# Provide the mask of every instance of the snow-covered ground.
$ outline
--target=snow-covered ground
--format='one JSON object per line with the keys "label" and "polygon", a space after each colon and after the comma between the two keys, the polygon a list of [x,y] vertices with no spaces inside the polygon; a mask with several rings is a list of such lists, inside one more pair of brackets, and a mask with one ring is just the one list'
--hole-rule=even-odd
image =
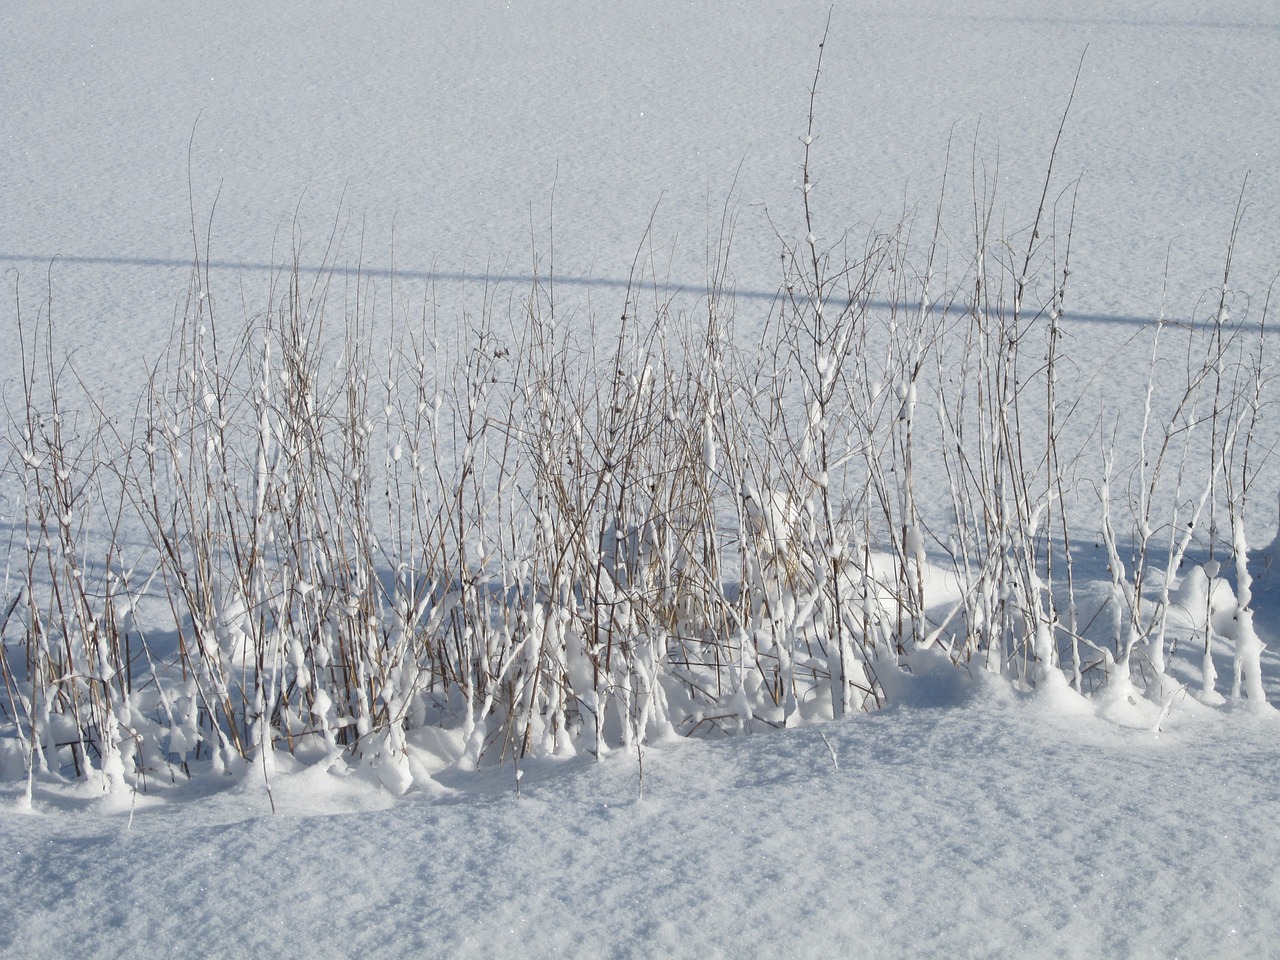
{"label": "snow-covered ground", "polygon": [[[185,302],[194,234],[233,312],[256,310],[279,264],[321,265],[335,222],[344,236],[336,261],[373,277],[382,297],[420,303],[432,277],[441,319],[454,324],[482,292],[482,278],[556,274],[565,301],[612,317],[639,247],[652,275],[693,303],[703,292],[725,202],[738,215],[730,264],[743,335],[763,325],[780,280],[779,242],[802,234],[799,163],[818,38],[832,9],[815,118],[815,207],[824,241],[889,225],[916,203],[930,222],[951,147],[944,206],[962,228],[978,176],[998,186],[996,217],[1010,233],[1029,224],[1077,65],[1084,63],[1055,167],[1063,185],[1079,176],[1067,303],[1073,376],[1098,379],[1101,405],[1114,415],[1139,408],[1148,360],[1129,338],[1156,314],[1203,322],[1213,314],[1237,197],[1248,203],[1232,260],[1232,316],[1256,321],[1280,259],[1280,14],[1252,3],[949,3],[650,3],[619,11],[580,1],[548,4],[235,3],[23,5],[7,12],[0,47],[0,257],[9,298],[33,321],[49,290],[59,347],[115,415],[123,415]],[[14,956],[681,955],[1280,956],[1280,721],[1245,702],[1210,708],[1193,700],[1199,657],[1186,649],[1169,670],[1191,688],[1165,701],[1087,702],[1052,685],[1018,694],[1005,681],[921,662],[880,713],[742,738],[666,740],[604,759],[540,760],[508,764],[467,772],[446,764],[461,751],[441,733],[429,779],[395,798],[364,768],[278,766],[104,797],[100,784],[43,780],[0,784],[0,952]],[[0,327],[0,390],[12,416],[17,404],[17,324]],[[1261,639],[1280,650],[1280,603],[1264,575],[1255,594]],[[1275,533],[1275,476],[1264,476],[1249,539],[1262,545]],[[1102,546],[1083,544],[1081,570],[1106,581]],[[1265,690],[1280,701],[1280,660],[1262,657]],[[13,527],[14,482],[6,477],[0,507]],[[973,244],[959,231],[943,242],[962,258]]]}
{"label": "snow-covered ground", "polygon": [[[9,12],[3,44],[6,121],[0,141],[0,259],[20,270],[30,297],[55,281],[55,318],[68,345],[99,344],[126,329],[135,348],[167,337],[192,256],[192,217],[201,236],[212,218],[212,261],[260,267],[287,260],[296,216],[307,262],[319,263],[334,220],[349,224],[341,262],[415,275],[527,274],[552,260],[560,277],[624,281],[656,207],[651,235],[659,277],[701,293],[722,205],[732,188],[740,216],[731,266],[738,288],[774,294],[779,278],[774,224],[788,238],[798,232],[799,143],[827,3],[658,3],[619,12],[572,0],[527,9],[490,2],[448,10],[328,1],[319,3],[135,6],[26,5]],[[1268,111],[1277,91],[1275,14],[1243,0],[1205,7],[1181,0],[1156,4],[991,2],[834,5],[818,108],[818,209],[824,238],[890,223],[909,204],[931,211],[940,190],[949,139],[953,166],[947,194],[962,212],[971,202],[970,160],[974,150],[1017,226],[1029,222],[1062,110],[1083,54],[1080,84],[1058,161],[1065,178],[1081,177],[1070,306],[1078,314],[1150,318],[1164,299],[1182,317],[1218,279],[1231,215],[1246,173],[1251,172],[1235,269],[1261,283],[1273,274],[1273,226],[1280,217],[1280,134]],[[86,378],[116,380],[121,352],[98,349],[78,357]],[[240,271],[250,304],[267,281]]]}
{"label": "snow-covered ground", "polygon": [[111,810],[51,789],[37,798],[41,815],[3,814],[5,954],[13,956],[259,956],[301,952],[317,956],[899,956],[1275,956],[1280,803],[1275,767],[1280,724],[1244,713],[1178,709],[1161,733],[1118,725],[1040,696],[1016,696],[1002,683],[960,681],[951,667],[897,707],[845,723],[720,742],[681,740],[645,748],[642,783],[636,756],[540,762],[526,769],[517,798],[511,768],[450,776],[437,791],[392,799],[366,782],[343,781],[317,768],[273,782],[275,816],[259,776],[212,796],[193,786],[180,798]]}

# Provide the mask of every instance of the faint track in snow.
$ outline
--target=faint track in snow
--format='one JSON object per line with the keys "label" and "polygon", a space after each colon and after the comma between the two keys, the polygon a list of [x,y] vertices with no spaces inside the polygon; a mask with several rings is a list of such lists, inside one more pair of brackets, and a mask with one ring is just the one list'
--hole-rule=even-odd
{"label": "faint track in snow", "polygon": [[[337,275],[451,283],[485,283],[495,285],[530,285],[536,282],[575,287],[592,287],[614,289],[647,289],[653,287],[653,281],[571,275],[537,276],[526,273],[483,273],[379,267],[302,264],[297,266],[304,275],[332,272]],[[0,252],[0,262],[50,264],[56,262],[75,265],[188,269],[193,265],[191,259],[111,256],[12,254]],[[1153,324],[1156,317],[1147,316],[1066,311],[1065,317],[1068,321],[1123,326],[1141,326]],[[211,260],[200,264],[202,269],[263,273],[292,271],[294,264]],[[725,295],[744,300],[776,300],[780,290],[745,289],[738,288],[727,291]],[[707,292],[701,286],[668,281],[659,286],[669,295],[690,294],[700,298]],[[1170,323],[1197,328],[1212,326],[1212,320],[1194,321],[1175,316],[1165,320]],[[871,300],[871,308],[886,309],[895,305],[886,300]],[[1274,325],[1264,329],[1267,334],[1280,333]],[[1244,326],[1256,328],[1257,323],[1247,322]]]}

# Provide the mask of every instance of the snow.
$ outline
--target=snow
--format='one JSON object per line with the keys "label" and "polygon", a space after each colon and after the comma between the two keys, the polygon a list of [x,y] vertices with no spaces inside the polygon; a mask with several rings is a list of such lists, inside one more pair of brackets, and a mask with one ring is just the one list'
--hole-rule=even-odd
{"label": "snow", "polygon": [[[165,340],[192,253],[191,218],[202,240],[212,215],[212,261],[264,267],[287,259],[296,218],[308,263],[318,262],[335,219],[347,230],[342,262],[417,277],[530,273],[535,263],[570,280],[623,281],[642,241],[655,245],[661,280],[700,292],[706,281],[707,238],[732,187],[740,214],[731,266],[739,289],[772,294],[777,282],[777,244],[766,213],[788,234],[800,191],[798,152],[815,52],[828,4],[654,4],[601,17],[590,2],[556,2],[531,11],[486,2],[438,15],[377,1],[360,8],[330,0],[318,3],[175,5],[151,12],[56,3],[14,10],[3,44],[6,102],[15,104],[1,138],[0,254],[40,291],[52,256],[61,332],[75,346],[124,327],[145,343]],[[829,240],[938,196],[949,139],[956,164],[948,194],[961,209],[972,199],[966,166],[973,143],[1010,210],[1023,212],[1034,198],[1081,53],[1086,59],[1058,165],[1082,183],[1070,310],[1115,317],[1149,316],[1162,299],[1181,312],[1213,281],[1234,202],[1248,170],[1250,211],[1239,243],[1239,270],[1269,276],[1269,226],[1280,213],[1280,135],[1263,106],[1275,101],[1275,24],[1253,4],[1235,0],[1204,14],[1196,4],[1074,3],[1069,15],[1044,2],[965,5],[933,0],[910,7],[881,3],[834,11],[815,123],[817,232]],[[110,358],[80,356],[86,377],[109,381]]]}
{"label": "snow", "polygon": [[[185,303],[194,232],[228,312],[252,312],[282,264],[359,266],[388,300],[434,298],[445,327],[481,300],[554,271],[569,317],[619,304],[639,248],[650,287],[704,293],[723,207],[737,215],[729,275],[744,332],[761,326],[779,282],[778,241],[808,234],[797,214],[804,195],[819,213],[810,242],[824,244],[897,220],[906,205],[932,210],[948,169],[946,209],[972,204],[970,157],[1001,193],[997,217],[1025,227],[1081,55],[1080,80],[1054,169],[1080,182],[1063,325],[1080,380],[1095,380],[1118,445],[1138,434],[1149,349],[1132,338],[1142,320],[1212,321],[1237,197],[1248,206],[1235,246],[1230,317],[1256,321],[1275,269],[1280,202],[1280,18],[1254,3],[1016,2],[682,4],[665,0],[605,12],[595,3],[421,5],[321,2],[85,5],[59,0],[9,9],[0,49],[0,265],[27,322],[48,311],[75,371],[121,417]],[[94,781],[13,777],[25,760],[12,738],[0,740],[0,948],[2,956],[589,956],[1269,956],[1280,941],[1280,722],[1258,695],[1280,696],[1280,600],[1266,571],[1275,546],[1259,557],[1252,609],[1232,625],[1241,573],[1190,557],[1172,591],[1171,621],[1184,646],[1146,697],[1120,680],[1085,700],[1051,671],[1033,693],[925,650],[909,675],[885,672],[886,710],[732,738],[660,738],[626,749],[492,765],[478,762],[485,731],[422,729],[368,746],[365,760],[300,761],[281,750],[220,774],[133,791],[124,782],[128,742],[101,763],[114,793]],[[1207,666],[1239,660],[1248,697],[1202,693],[1201,649],[1187,640],[1214,622]],[[753,491],[751,520],[780,550],[799,508],[777,491]],[[0,327],[0,395],[16,407],[17,325]],[[1248,526],[1251,543],[1270,539],[1277,478],[1267,475]],[[831,8],[812,142],[801,143],[816,48]],[[1081,546],[1081,572],[1096,577],[1098,612],[1112,595],[1102,546]],[[14,530],[12,488],[0,488],[0,520]],[[801,183],[800,150],[813,149],[814,179]],[[702,442],[712,469],[717,455],[709,415]],[[916,406],[915,381],[899,385],[904,412]],[[230,597],[221,628],[247,615]],[[589,675],[590,664],[571,648],[568,669]],[[1092,421],[1075,443],[1099,447]],[[315,717],[334,713],[318,688]],[[912,553],[930,546],[913,526]]]}
{"label": "snow", "polygon": [[1274,771],[1277,722],[1235,712],[1177,711],[1161,734],[1114,725],[1047,695],[1017,695],[991,679],[958,682],[949,667],[896,707],[849,722],[721,742],[666,741],[643,751],[643,794],[635,755],[540,762],[524,767],[517,797],[511,767],[443,776],[438,790],[393,799],[365,781],[312,768],[273,779],[274,816],[260,777],[248,772],[234,789],[211,794],[111,811],[42,787],[37,816],[4,814],[6,924],[0,941],[7,954],[256,956],[300,949],[318,956],[647,956],[834,955],[847,956],[1268,956],[1274,951],[1280,806]]}

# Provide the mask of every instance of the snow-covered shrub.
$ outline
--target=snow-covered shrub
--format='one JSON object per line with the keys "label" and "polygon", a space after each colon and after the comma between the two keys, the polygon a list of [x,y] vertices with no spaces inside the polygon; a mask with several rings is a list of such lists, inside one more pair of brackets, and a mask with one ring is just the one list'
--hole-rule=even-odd
{"label": "snow-covered shrub", "polygon": [[[1202,650],[1201,697],[1215,699],[1214,642],[1234,643],[1234,695],[1265,707],[1244,517],[1264,458],[1253,451],[1271,382],[1262,349],[1229,314],[1230,253],[1215,314],[1201,327],[1154,320],[1144,409],[1096,414],[1087,403],[1091,380],[1069,377],[1071,317],[1066,307],[1074,188],[1056,193],[1051,161],[1037,209],[1020,232],[996,233],[996,197],[975,187],[971,222],[949,230],[943,197],[923,245],[912,214],[860,241],[822,241],[812,105],[803,144],[800,236],[779,238],[784,273],[768,316],[740,325],[727,267],[733,222],[728,201],[705,297],[694,307],[633,275],[614,321],[564,312],[551,283],[538,280],[504,312],[487,282],[476,314],[441,324],[432,309],[381,311],[369,279],[292,263],[275,278],[258,311],[231,321],[221,313],[207,264],[195,263],[186,311],[144,385],[133,423],[111,423],[56,355],[48,322],[23,330],[21,397],[5,433],[5,472],[17,494],[0,611],[0,733],[26,758],[24,772],[100,777],[106,789],[255,764],[269,777],[277,750],[314,762],[359,762],[397,793],[430,775],[415,752],[428,725],[451,730],[461,764],[632,748],[657,737],[784,726],[879,708],[899,686],[895,677],[936,650],[1026,686],[1067,684],[1123,702],[1145,694],[1164,704],[1179,687],[1169,662],[1178,643]],[[1093,543],[1105,575],[1080,582],[1084,543]],[[958,255],[948,238],[964,233],[973,243]]]}

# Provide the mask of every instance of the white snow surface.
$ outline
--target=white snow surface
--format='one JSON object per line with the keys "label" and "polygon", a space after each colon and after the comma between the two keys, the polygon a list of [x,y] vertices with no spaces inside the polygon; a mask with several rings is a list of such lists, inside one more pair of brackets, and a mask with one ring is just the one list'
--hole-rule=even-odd
{"label": "white snow surface", "polygon": [[[527,7],[492,2],[455,6],[302,2],[84,6],[57,1],[8,10],[0,80],[7,108],[0,146],[0,263],[18,268],[32,296],[55,281],[55,319],[68,348],[96,345],[127,330],[132,350],[82,350],[76,361],[88,382],[108,384],[168,334],[193,254],[192,221],[212,262],[240,265],[230,289],[264,290],[263,268],[289,261],[295,220],[305,263],[318,264],[335,220],[347,227],[340,262],[405,278],[556,274],[564,281],[624,282],[639,248],[651,249],[658,280],[701,294],[723,204],[732,190],[739,218],[730,266],[739,293],[777,291],[778,235],[799,236],[800,151],[818,39],[832,12],[816,118],[818,234],[825,243],[887,225],[916,203],[929,213],[941,191],[949,140],[953,165],[946,196],[961,214],[971,206],[973,157],[1007,209],[1010,231],[1031,222],[1053,140],[1083,54],[1083,70],[1057,162],[1063,177],[1081,177],[1068,308],[1075,314],[1150,320],[1166,301],[1172,315],[1187,317],[1218,282],[1232,212],[1247,172],[1249,209],[1234,266],[1259,301],[1274,270],[1274,225],[1280,218],[1280,133],[1270,106],[1280,100],[1277,12],[1257,3],[1132,2],[896,3],[652,3],[618,11],[580,0]],[[1131,331],[1098,329],[1102,359]],[[949,241],[964,254],[970,241],[960,234]]]}
{"label": "white snow surface", "polygon": [[[0,45],[0,268],[38,304],[51,277],[54,322],[83,379],[131,402],[144,359],[165,339],[187,288],[193,224],[227,284],[251,302],[300,236],[304,263],[319,264],[333,222],[346,226],[340,261],[421,285],[437,275],[447,307],[487,274],[519,278],[548,269],[610,309],[641,244],[649,245],[659,282],[701,293],[722,205],[731,190],[739,217],[731,269],[741,295],[777,286],[777,234],[798,231],[799,146],[818,39],[832,9],[818,104],[820,217],[831,238],[937,202],[949,137],[954,169],[947,202],[970,202],[969,156],[976,151],[1019,226],[1029,221],[1080,55],[1085,58],[1057,169],[1081,176],[1070,306],[1088,325],[1072,349],[1104,369],[1138,322],[1161,309],[1203,320],[1246,172],[1248,210],[1236,245],[1237,313],[1257,312],[1275,268],[1280,207],[1280,11],[1262,3],[1127,2],[711,3],[390,4],[366,3],[73,4],[57,0],[7,9]],[[661,741],[635,753],[528,764],[519,783],[512,764],[470,772],[441,766],[431,787],[394,798],[364,773],[276,760],[276,770],[104,798],[98,785],[38,782],[28,811],[20,782],[0,788],[0,955],[35,956],[1280,956],[1280,719],[1238,704],[1212,710],[1180,695],[1162,721],[1156,703],[1092,705],[1052,686],[1030,695],[950,668],[913,677],[878,715],[730,740]],[[16,331],[0,329],[0,389],[12,400]],[[1259,634],[1274,646],[1280,606],[1259,599]],[[1269,651],[1263,669],[1272,701],[1280,669]]]}
{"label": "white snow surface", "polygon": [[261,777],[252,773],[224,792],[112,810],[53,792],[37,796],[38,816],[6,810],[0,822],[4,856],[2,950],[9,956],[315,955],[440,956],[1272,956],[1276,952],[1280,799],[1275,772],[1278,721],[1238,712],[1178,711],[1161,734],[1101,720],[1067,698],[1015,695],[1001,681],[967,681],[949,667],[916,682],[897,707],[853,721],[719,742],[683,740],[645,748],[642,769],[634,756],[542,762],[526,768],[517,798],[512,767],[451,775],[436,793],[392,799],[375,787],[318,769],[275,778],[273,816]]}

